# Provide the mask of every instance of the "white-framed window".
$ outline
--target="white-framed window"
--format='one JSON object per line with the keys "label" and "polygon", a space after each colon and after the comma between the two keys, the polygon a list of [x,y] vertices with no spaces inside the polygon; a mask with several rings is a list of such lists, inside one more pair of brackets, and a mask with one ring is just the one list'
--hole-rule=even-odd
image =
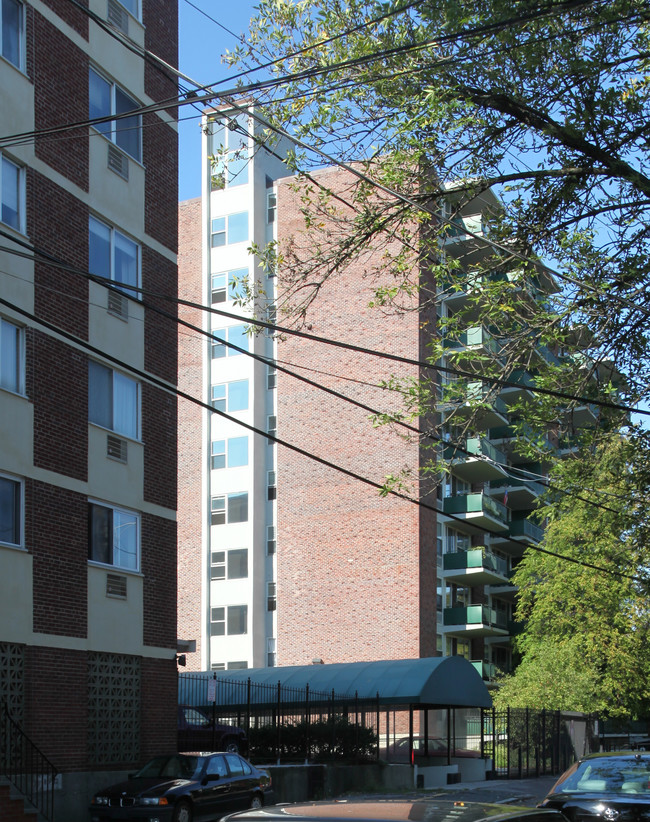
{"label": "white-framed window", "polygon": [[267,211],[266,220],[268,224],[272,224],[276,221],[277,205],[277,196],[275,192],[271,191],[267,193]]}
{"label": "white-framed window", "polygon": [[276,611],[277,606],[276,582],[267,582],[267,611]]}
{"label": "white-framed window", "polygon": [[129,570],[138,571],[140,555],[140,516],[134,512],[100,503],[89,502],[89,560]]}
{"label": "white-framed window", "polygon": [[267,544],[266,551],[267,555],[272,555],[276,553],[276,530],[275,526],[267,526]]}
{"label": "white-framed window", "polygon": [[245,287],[249,272],[247,268],[240,268],[211,275],[211,303],[214,304],[243,298],[245,291]]}
{"label": "white-framed window", "polygon": [[[138,102],[119,86],[90,67],[89,72],[89,119],[101,118],[125,114],[140,107]],[[94,124],[94,128],[136,161],[141,162],[142,153],[141,140],[141,114],[135,114]]]}
{"label": "white-framed window", "polygon": [[249,406],[249,385],[248,380],[239,380],[221,384],[211,385],[211,405],[217,410],[225,412],[234,412],[247,410]]}
{"label": "white-framed window", "polygon": [[267,500],[275,500],[277,496],[277,477],[275,471],[267,471]]}
{"label": "white-framed window", "polygon": [[248,577],[248,548],[237,548],[226,551],[215,551],[211,552],[211,580],[238,579],[244,579]]}
{"label": "white-framed window", "polygon": [[247,617],[248,605],[234,605],[232,606],[221,606],[211,608],[210,621],[210,632],[212,636],[235,635],[242,635],[247,633]]}
{"label": "white-framed window", "polygon": [[24,330],[5,319],[0,318],[0,388],[21,394],[25,392],[24,379],[25,366],[24,347]]}
{"label": "white-framed window", "polygon": [[248,241],[249,237],[249,231],[248,212],[239,212],[219,217],[213,218],[211,222],[211,247],[215,248]]}
{"label": "white-framed window", "polygon": [[249,162],[248,144],[249,140],[249,116],[245,113],[234,114],[210,121],[211,144],[210,149],[212,170],[211,181],[212,191],[247,184],[249,180],[248,168]]}
{"label": "white-framed window", "polygon": [[24,168],[10,160],[6,155],[0,155],[0,218],[1,222],[21,233],[25,233],[25,179]]}
{"label": "white-framed window", "polygon": [[137,19],[141,19],[140,0],[114,0],[120,3],[133,17]]}
{"label": "white-framed window", "polygon": [[[277,435],[277,415],[269,415],[267,418],[267,433],[275,438]],[[267,441],[269,445],[274,445],[275,443],[271,441]]]}
{"label": "white-framed window", "polygon": [[277,371],[275,366],[271,365],[267,365],[267,389],[271,390],[277,388]]}
{"label": "white-framed window", "polygon": [[19,69],[24,70],[24,45],[25,41],[24,10],[23,3],[18,0],[1,0],[0,37],[2,57]]}
{"label": "white-framed window", "polygon": [[139,244],[132,240],[115,228],[104,223],[90,215],[89,220],[89,269],[91,273],[111,280],[120,286],[123,291],[139,299],[139,292],[127,286],[139,287],[140,283],[141,255]]}
{"label": "white-framed window", "polygon": [[24,488],[22,480],[8,475],[0,474],[0,544],[21,547],[23,543],[23,510]]}
{"label": "white-framed window", "polygon": [[140,387],[138,382],[93,360],[89,360],[88,399],[89,421],[119,434],[138,440],[140,436]]}
{"label": "white-framed window", "polygon": [[248,436],[229,438],[226,440],[216,440],[211,443],[211,465],[212,469],[220,469],[225,468],[240,467],[248,465]]}
{"label": "white-framed window", "polygon": [[[248,325],[242,324],[240,325],[230,326],[224,329],[216,329],[212,331],[211,354],[213,359],[240,355],[245,351],[249,351],[249,336],[247,332]],[[243,350],[243,352],[229,346],[234,345]],[[231,345],[226,345],[226,341]]]}
{"label": "white-framed window", "polygon": [[276,638],[272,637],[267,637],[267,667],[275,667],[277,663],[277,642]]}
{"label": "white-framed window", "polygon": [[248,522],[248,492],[239,492],[225,495],[218,495],[211,498],[211,525],[218,525]]}

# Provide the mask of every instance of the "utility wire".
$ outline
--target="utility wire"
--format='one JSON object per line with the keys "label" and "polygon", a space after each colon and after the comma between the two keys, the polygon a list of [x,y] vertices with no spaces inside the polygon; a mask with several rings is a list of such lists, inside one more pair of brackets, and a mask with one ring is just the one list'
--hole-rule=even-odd
{"label": "utility wire", "polygon": [[[617,410],[649,416],[650,411],[616,403],[584,397],[554,390],[527,386],[519,382],[490,376],[482,376],[476,372],[466,371],[376,350],[330,338],[312,334],[296,329],[226,311],[179,298],[146,290],[140,287],[128,285],[129,292],[142,294],[238,321],[254,328],[261,328],[306,339],[350,351],[431,370],[438,371],[506,387],[525,388],[537,393],[587,405],[594,405]],[[74,267],[25,241],[19,239],[0,229],[0,235],[44,258],[58,267],[86,278],[91,278],[109,287],[112,281]],[[12,253],[12,248],[6,248]]]}
{"label": "utility wire", "polygon": [[[92,345],[86,341],[31,313],[12,302],[0,297],[0,304],[44,328],[53,334],[69,341],[76,347],[89,351],[104,360],[117,365],[122,369],[137,376],[145,382],[161,389],[170,394],[180,397],[244,428],[267,439],[315,462],[396,498],[459,522],[465,522],[462,517],[447,513],[421,500],[415,499],[393,489],[385,489],[383,485],[359,474],[318,456],[304,449],[221,411],[183,391],[168,382],[123,361]],[[645,585],[647,580],[639,576],[610,569],[551,551],[511,537],[510,542],[535,551],[616,577],[630,580]],[[472,526],[482,532],[493,535],[489,530],[478,526]]]}

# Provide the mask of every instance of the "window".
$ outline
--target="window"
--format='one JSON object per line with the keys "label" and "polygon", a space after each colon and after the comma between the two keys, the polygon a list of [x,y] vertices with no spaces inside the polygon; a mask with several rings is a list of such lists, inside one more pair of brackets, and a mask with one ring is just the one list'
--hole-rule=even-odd
{"label": "window", "polygon": [[118,0],[131,14],[135,18],[139,19],[139,0]]}
{"label": "window", "polygon": [[[237,325],[222,329],[213,330],[212,335],[212,359],[216,358],[231,357],[239,355],[249,350],[249,338],[246,330],[248,326],[244,325]],[[236,346],[241,350],[231,347]],[[228,345],[224,344],[227,340]]]}
{"label": "window", "polygon": [[[89,269],[91,273],[111,280],[123,286],[131,286],[138,287],[140,280],[140,249],[139,245],[114,228],[103,223],[91,216],[89,220]],[[133,296],[139,296],[137,291],[125,287],[121,289]]]}
{"label": "window", "polygon": [[240,268],[230,271],[212,275],[211,284],[211,300],[212,304],[243,298],[245,293],[245,284],[248,278],[248,268]]}
{"label": "window", "polygon": [[238,606],[229,606],[227,610],[227,631],[228,635],[242,635],[247,633],[247,605],[242,605]]}
{"label": "window", "polygon": [[244,492],[212,497],[211,502],[211,524],[215,525],[239,523],[248,521],[248,493]]}
{"label": "window", "polygon": [[226,440],[220,440],[212,442],[212,469],[219,469],[227,467],[236,467],[248,465],[248,437],[239,437]]}
{"label": "window", "polygon": [[238,606],[218,607],[211,608],[211,617],[210,632],[212,636],[235,635],[247,634],[247,605],[240,605]]}
{"label": "window", "polygon": [[89,559],[98,562],[136,571],[139,569],[139,516],[131,512],[90,502],[89,509]]}
{"label": "window", "polygon": [[[277,435],[277,418],[274,414],[267,417],[267,433],[275,438]],[[275,443],[268,441],[271,446]]]}
{"label": "window", "polygon": [[248,183],[248,159],[249,119],[247,114],[243,113],[221,120],[212,120],[211,125],[211,157],[212,169],[211,188],[215,190],[242,185]]}
{"label": "window", "polygon": [[267,365],[267,387],[269,390],[277,388],[277,371],[275,366]]}
{"label": "window", "polygon": [[213,218],[211,222],[211,246],[214,248],[237,243],[248,241],[248,212],[240,212],[234,214]]}
{"label": "window", "polygon": [[22,545],[22,493],[23,487],[21,481],[0,474],[0,543],[17,546]]}
{"label": "window", "polygon": [[19,69],[23,69],[24,39],[24,25],[23,4],[17,0],[1,0],[2,10],[0,28],[2,44],[2,56]]}
{"label": "window", "polygon": [[276,553],[276,530],[275,526],[267,526],[267,554],[272,555]]}
{"label": "window", "polygon": [[276,667],[276,654],[277,642],[274,637],[268,637],[267,640],[267,667]]}
{"label": "window", "polygon": [[211,571],[210,576],[211,580],[240,579],[244,579],[248,577],[248,549],[243,548],[226,551],[213,551],[211,554]]}
{"label": "window", "polygon": [[266,219],[268,224],[274,223],[276,219],[277,203],[277,195],[273,192],[267,192],[267,215]]}
{"label": "window", "polygon": [[226,667],[225,663],[212,663],[210,667],[211,667],[211,670],[224,670],[227,668]]}
{"label": "window", "polygon": [[[234,661],[230,662],[229,661],[227,666],[228,670],[242,670],[248,668],[248,661]],[[243,760],[239,760],[240,765],[239,766],[241,771],[245,773],[250,773],[253,771],[247,769],[249,766]],[[226,757],[229,759],[230,763],[230,758]]]}
{"label": "window", "polygon": [[24,204],[25,200],[25,185],[23,168],[14,163],[5,156],[1,156],[0,169],[0,193],[1,201],[0,218],[3,223],[23,233],[25,229]]}
{"label": "window", "polygon": [[249,402],[248,397],[248,380],[241,380],[223,384],[213,385],[211,389],[211,403],[214,408],[220,411],[229,412],[247,410]]}
{"label": "window", "polygon": [[268,471],[267,474],[267,496],[268,500],[275,500],[277,496],[277,486],[276,471]]}
{"label": "window", "polygon": [[139,385],[136,381],[99,363],[89,360],[89,421],[120,434],[139,440],[140,425],[139,394]]}
{"label": "window", "polygon": [[24,337],[22,329],[5,320],[0,318],[0,387],[16,393],[24,393]]}
{"label": "window", "polygon": [[267,582],[267,611],[275,611],[277,607],[276,586],[276,582]]}
{"label": "window", "polygon": [[[91,119],[122,115],[132,110],[139,108],[139,104],[122,89],[114,83],[106,79],[90,67],[89,72],[89,118]],[[133,115],[94,124],[94,128],[135,160],[141,161],[141,117],[138,113]]]}
{"label": "window", "polygon": [[231,438],[227,440],[217,440],[212,442],[212,448],[211,467],[214,469],[221,469],[227,467],[239,467],[248,465],[248,436]]}

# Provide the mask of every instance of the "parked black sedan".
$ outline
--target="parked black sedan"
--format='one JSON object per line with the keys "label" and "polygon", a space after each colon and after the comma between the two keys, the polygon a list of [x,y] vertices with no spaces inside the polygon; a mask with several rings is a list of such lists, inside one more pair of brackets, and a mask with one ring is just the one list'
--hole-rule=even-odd
{"label": "parked black sedan", "polygon": [[650,754],[624,752],[592,754],[577,762],[563,774],[539,807],[559,809],[570,822],[593,822],[597,819],[606,822],[650,822]]}
{"label": "parked black sedan", "polygon": [[125,820],[143,822],[198,822],[217,819],[227,813],[248,808],[259,808],[273,801],[270,776],[266,771],[258,769],[237,754],[225,752],[201,754],[176,754],[155,757],[125,782],[110,786],[93,797],[90,809],[92,822],[107,822],[111,820]]}

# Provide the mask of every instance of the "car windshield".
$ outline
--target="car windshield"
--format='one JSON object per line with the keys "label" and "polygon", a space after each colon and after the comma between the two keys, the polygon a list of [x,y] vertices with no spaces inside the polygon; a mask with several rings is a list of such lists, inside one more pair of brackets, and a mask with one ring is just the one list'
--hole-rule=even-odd
{"label": "car windshield", "polygon": [[209,726],[211,723],[207,716],[206,716],[197,710],[192,708],[184,708],[185,721],[190,725],[199,726]]}
{"label": "car windshield", "polygon": [[584,761],[568,771],[566,775],[554,786],[553,793],[614,793],[650,796],[650,758],[620,757],[602,757]]}
{"label": "car windshield", "polygon": [[164,756],[156,757],[143,766],[139,771],[134,774],[134,778],[151,778],[190,779],[196,771],[199,764],[199,757],[187,755],[181,756],[176,755],[174,756]]}

